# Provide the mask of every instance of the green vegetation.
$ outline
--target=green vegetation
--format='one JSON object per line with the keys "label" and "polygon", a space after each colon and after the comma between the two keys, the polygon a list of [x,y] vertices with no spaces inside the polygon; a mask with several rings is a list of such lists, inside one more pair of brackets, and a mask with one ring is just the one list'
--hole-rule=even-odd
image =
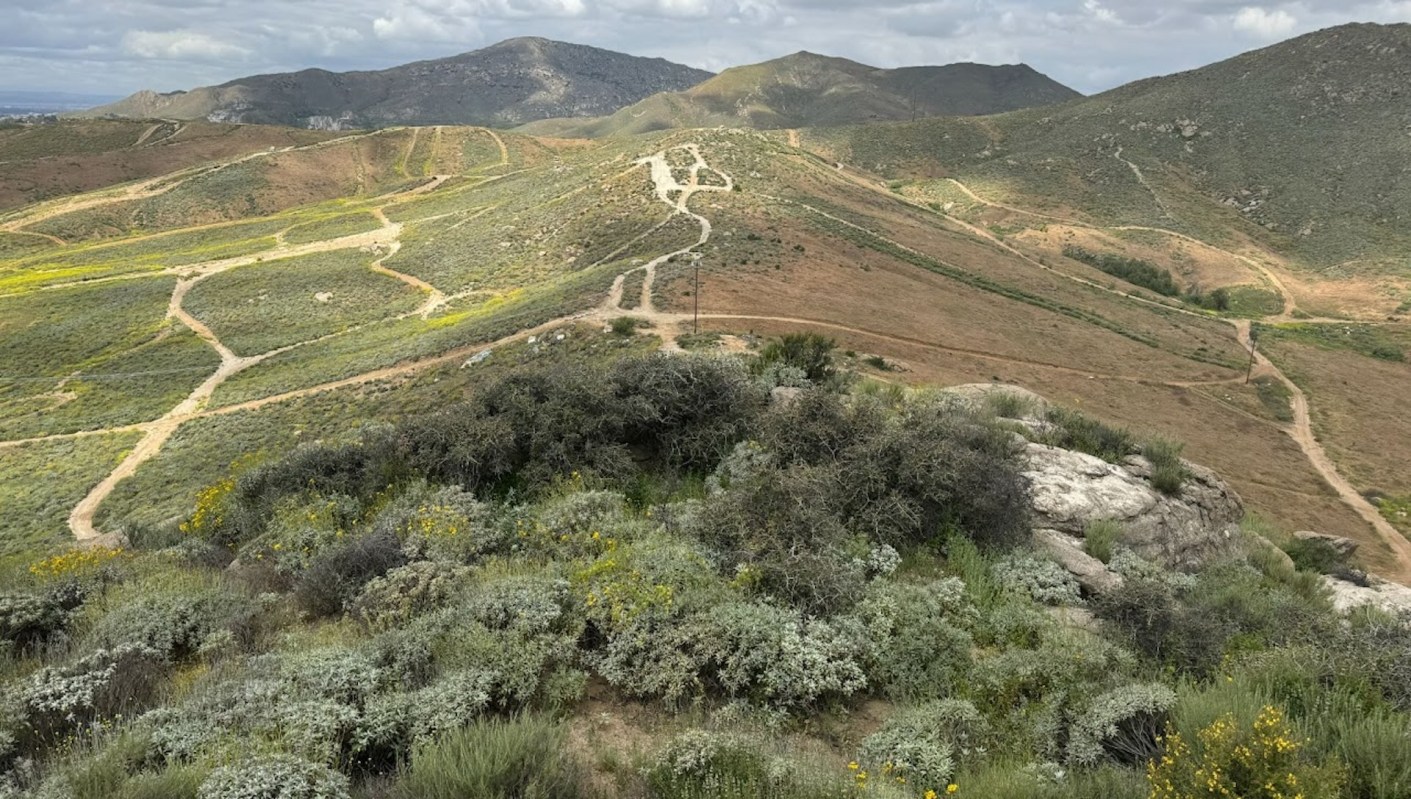
{"label": "green vegetation", "polygon": [[546,799],[576,799],[579,795],[577,765],[564,751],[565,729],[551,720],[530,716],[505,721],[493,720],[480,721],[452,731],[413,749],[406,777],[399,784],[399,795],[412,799],[460,799],[464,797],[483,797],[487,799],[518,799],[525,796]]}
{"label": "green vegetation", "polygon": [[1280,314],[1283,309],[1283,298],[1274,291],[1250,285],[1238,285],[1227,288],[1228,306],[1225,310],[1231,315],[1248,318],[1257,318]]}
{"label": "green vegetation", "polygon": [[67,521],[70,510],[93,486],[115,466],[140,437],[141,433],[122,433],[0,447],[0,508],[4,509],[0,525],[0,555],[43,551],[67,543],[70,539]]}
{"label": "green vegetation", "polygon": [[1406,345],[1400,337],[1396,337],[1383,327],[1351,323],[1336,325],[1318,324],[1281,323],[1259,326],[1261,339],[1265,341],[1289,341],[1316,346],[1325,349],[1342,349],[1386,361],[1400,362],[1405,360]]}
{"label": "green vegetation", "polygon": [[[839,394],[827,342],[800,336],[773,349],[803,388],[790,403],[768,402],[783,368],[752,369],[732,357],[650,355],[585,364],[570,356],[516,368],[510,354],[456,404],[422,397],[424,411],[388,424],[345,433],[220,475],[195,497],[181,522],[134,527],[134,540],[159,551],[85,551],[12,565],[0,609],[0,740],[34,765],[3,772],[14,789],[82,796],[247,797],[255,784],[292,796],[489,797],[846,797],[865,793],[897,799],[959,794],[1101,799],[1185,790],[1195,769],[1230,756],[1223,737],[1260,752],[1261,739],[1290,741],[1262,772],[1225,768],[1231,791],[1254,791],[1276,767],[1332,797],[1393,799],[1406,789],[1405,627],[1369,613],[1340,624],[1309,573],[1263,570],[1238,556],[1193,575],[1168,572],[1123,548],[1118,530],[1087,531],[1127,581],[1108,595],[1085,599],[1063,569],[1027,547],[1028,498],[1010,433],[992,414],[930,395]],[[1044,610],[1047,604],[1088,604],[1102,624],[1073,628]],[[653,720],[611,734],[628,699]],[[1080,434],[1111,449],[1131,438],[1090,427]],[[866,706],[882,718],[863,727],[849,720]]]}
{"label": "green vegetation", "polygon": [[1109,563],[1114,553],[1114,548],[1121,540],[1124,531],[1121,523],[1113,520],[1104,520],[1090,523],[1084,531],[1084,549],[1087,554],[1105,563]]}
{"label": "green vegetation", "polygon": [[1253,380],[1259,400],[1264,407],[1276,420],[1287,423],[1292,422],[1294,418],[1291,402],[1292,393],[1284,383],[1274,378],[1265,376]]}
{"label": "green vegetation", "polygon": [[1134,285],[1144,287],[1164,296],[1173,297],[1180,295],[1180,289],[1169,271],[1142,260],[1120,256],[1109,253],[1096,253],[1077,246],[1070,245],[1063,248],[1063,256],[1082,262]]}
{"label": "green vegetation", "polygon": [[1182,443],[1160,438],[1154,438],[1144,442],[1140,452],[1149,462],[1151,470],[1150,480],[1154,488],[1168,495],[1179,495],[1183,483],[1187,476],[1187,470],[1181,458],[1181,453],[1184,447]]}
{"label": "green vegetation", "polygon": [[380,227],[380,223],[370,212],[358,211],[302,223],[289,228],[284,235],[285,241],[291,244],[301,244],[344,237],[374,230]]}
{"label": "green vegetation", "polygon": [[34,297],[0,297],[0,358],[7,376],[59,376],[137,344],[160,329],[174,280],[158,278],[128,281],[43,293]]}
{"label": "green vegetation", "polygon": [[394,278],[369,271],[366,266],[376,257],[358,250],[339,250],[238,268],[202,280],[188,293],[184,307],[196,318],[209,326],[226,345],[239,354],[250,355],[343,331],[415,309],[422,294]]}

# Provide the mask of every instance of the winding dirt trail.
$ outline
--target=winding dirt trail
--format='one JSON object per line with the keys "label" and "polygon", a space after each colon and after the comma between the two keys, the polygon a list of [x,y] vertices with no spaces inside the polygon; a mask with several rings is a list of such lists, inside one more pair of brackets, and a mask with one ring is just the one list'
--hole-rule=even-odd
{"label": "winding dirt trail", "polygon": [[1262,353],[1257,350],[1251,338],[1251,323],[1247,320],[1238,320],[1235,324],[1240,343],[1252,353],[1259,371],[1276,379],[1290,392],[1294,422],[1284,429],[1305,454],[1311,465],[1337,494],[1341,501],[1352,509],[1370,525],[1395,556],[1397,563],[1396,572],[1381,575],[1407,585],[1411,580],[1411,542],[1391,525],[1372,504],[1355,489],[1338,470],[1313,432],[1309,403],[1305,393]]}
{"label": "winding dirt trail", "polygon": [[[142,464],[159,454],[166,442],[184,422],[196,417],[220,385],[236,374],[268,358],[309,342],[301,342],[250,356],[238,356],[206,325],[184,309],[184,300],[190,289],[200,281],[228,270],[261,262],[266,258],[277,259],[350,248],[387,248],[385,254],[369,266],[372,270],[395,278],[428,293],[427,301],[413,313],[428,313],[446,298],[439,290],[421,280],[385,267],[382,261],[398,252],[402,225],[391,221],[380,206],[372,210],[382,226],[376,231],[294,246],[283,245],[261,253],[162,271],[179,275],[168,305],[167,318],[176,320],[192,331],[217,353],[221,360],[218,368],[177,405],[152,422],[100,431],[84,431],[89,435],[139,429],[145,434],[112,471],[90,490],[70,512],[67,524],[79,545],[113,544],[117,533],[103,533],[95,527],[94,518],[99,508],[121,481],[133,475]],[[425,192],[439,186],[443,179],[403,192],[407,195]],[[45,437],[30,441],[53,440],[60,437]],[[18,442],[0,442],[1,448]]]}
{"label": "winding dirt trail", "polygon": [[[181,308],[186,292],[202,278],[256,260],[252,257],[187,267],[172,296],[168,315],[190,328],[221,356],[221,366],[185,399],[157,420],[139,424],[0,444],[0,448],[29,442],[131,431],[145,433],[134,449],[71,510],[69,525],[80,544],[109,541],[115,536],[95,529],[93,521],[96,511],[120,482],[161,451],[164,444],[185,421],[252,410],[321,393],[401,377],[447,364],[576,322],[605,323],[614,316],[627,312],[657,326],[665,350],[678,349],[674,333],[693,315],[657,310],[652,297],[657,267],[679,256],[698,256],[697,249],[707,243],[713,231],[709,220],[689,208],[689,201],[701,191],[732,191],[733,178],[718,170],[726,185],[701,185],[700,170],[709,168],[696,143],[670,148],[688,151],[694,158],[686,184],[675,179],[665,150],[634,163],[649,167],[657,198],[672,207],[672,216],[686,215],[701,225],[699,240],[617,276],[603,302],[593,309],[549,320],[495,340],[293,391],[212,409],[205,406],[217,387],[232,375],[298,344],[254,356],[240,357],[223,344],[208,327]],[[1286,430],[1339,497],[1373,527],[1397,557],[1396,580],[1411,579],[1411,542],[1399,534],[1339,473],[1313,434],[1306,395],[1257,349],[1253,352],[1259,372],[1276,378],[1290,390],[1295,420]],[[1070,367],[912,339],[816,319],[730,314],[701,314],[702,319],[763,321],[822,327],[981,358],[1130,382],[1192,387],[1240,382],[1241,378],[1171,383],[1133,376],[1099,375]],[[339,249],[351,246],[386,246],[388,251],[371,267],[427,293],[429,299],[415,313],[425,314],[447,301],[444,295],[428,283],[386,267],[382,262],[398,251],[401,225],[390,221],[380,207],[374,211],[383,227],[371,233],[283,249],[289,254]],[[626,275],[639,270],[644,272],[639,308],[626,311],[621,306]],[[979,228],[951,220],[1031,263],[1039,263]],[[1241,345],[1250,350],[1250,322],[1243,320],[1229,320]],[[1135,300],[1143,299],[1066,274],[1072,280]],[[1210,319],[1205,315],[1153,302],[1162,308]],[[1170,231],[1153,229],[1207,246],[1213,245]],[[1275,278],[1290,314],[1289,295]],[[957,181],[953,181],[972,198],[985,202]],[[1221,250],[1255,266],[1251,259]],[[1071,225],[1076,221],[1047,217]]]}
{"label": "winding dirt trail", "polygon": [[[1302,389],[1256,348],[1251,338],[1252,323],[1248,320],[1224,319],[1233,327],[1237,340],[1254,357],[1258,373],[1275,379],[1289,390],[1294,423],[1281,427],[1297,444],[1313,468],[1335,492],[1341,501],[1371,526],[1396,559],[1395,570],[1382,576],[1404,583],[1411,583],[1411,541],[1394,528],[1342,475],[1313,432],[1308,398]],[[1255,260],[1178,232],[1148,226],[1122,226],[1115,229],[1157,232],[1209,248],[1234,258],[1256,269],[1275,286],[1283,299],[1283,313],[1270,321],[1292,321],[1297,308],[1292,294],[1276,274]],[[1097,226],[1024,211],[984,200],[958,181],[950,179],[970,197],[981,203],[1089,229],[1103,230]],[[1036,262],[1004,244],[986,230],[964,225],[989,240],[996,242],[1032,263]],[[1300,319],[1299,323],[1351,323],[1347,320]],[[1072,276],[1068,277],[1134,299],[1142,299]]]}

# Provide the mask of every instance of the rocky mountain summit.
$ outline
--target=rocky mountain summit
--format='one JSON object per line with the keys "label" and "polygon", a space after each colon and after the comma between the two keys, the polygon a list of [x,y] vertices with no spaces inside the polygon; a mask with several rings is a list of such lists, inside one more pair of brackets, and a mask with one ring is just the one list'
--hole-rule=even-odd
{"label": "rocky mountain summit", "polygon": [[656,58],[642,58],[592,47],[537,38],[514,38],[483,49],[447,58],[416,62],[384,70],[337,73],[316,69],[241,78],[216,86],[163,94],[146,91],[84,113],[88,116],[195,119],[223,122],[278,124],[321,129],[374,128],[401,125],[478,125],[508,127],[543,118],[605,115],[657,92],[682,90],[711,77],[711,73]]}

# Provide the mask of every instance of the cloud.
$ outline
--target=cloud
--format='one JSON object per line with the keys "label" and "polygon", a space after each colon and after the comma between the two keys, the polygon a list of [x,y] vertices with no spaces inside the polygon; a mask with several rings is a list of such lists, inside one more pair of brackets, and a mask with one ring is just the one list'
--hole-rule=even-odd
{"label": "cloud", "polygon": [[127,32],[122,38],[123,51],[140,58],[155,59],[211,61],[242,58],[250,54],[250,50],[229,42],[224,42],[206,34],[192,30],[160,31],[135,30]]}
{"label": "cloud", "polygon": [[1252,34],[1263,39],[1275,39],[1288,35],[1296,28],[1298,21],[1293,15],[1282,9],[1270,11],[1260,7],[1244,7],[1234,17],[1233,24],[1235,29]]}

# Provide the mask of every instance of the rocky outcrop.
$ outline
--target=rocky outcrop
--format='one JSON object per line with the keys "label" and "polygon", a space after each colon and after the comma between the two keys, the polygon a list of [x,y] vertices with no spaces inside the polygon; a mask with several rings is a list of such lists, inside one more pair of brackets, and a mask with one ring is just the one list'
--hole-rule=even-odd
{"label": "rocky outcrop", "polygon": [[1334,608],[1345,613],[1360,607],[1369,606],[1390,613],[1398,615],[1411,612],[1411,588],[1374,577],[1369,577],[1367,586],[1330,576],[1323,576],[1324,585],[1329,589]]}
{"label": "rocky outcrop", "polygon": [[1102,562],[1083,551],[1078,539],[1053,529],[1039,529],[1034,531],[1034,543],[1057,563],[1074,576],[1085,593],[1090,595],[1105,593],[1123,585],[1123,577],[1109,570]]}
{"label": "rocky outcrop", "polygon": [[1024,473],[1030,483],[1036,529],[1058,531],[1079,541],[1091,524],[1109,519],[1123,526],[1122,542],[1142,557],[1174,569],[1195,569],[1213,558],[1229,554],[1237,546],[1240,521],[1244,512],[1240,497],[1211,470],[1186,462],[1189,476],[1177,496],[1166,496],[1150,485],[1150,463],[1136,455],[1118,465],[1087,454],[1031,442],[1024,445],[1028,466]]}
{"label": "rocky outcrop", "polygon": [[1298,531],[1292,534],[1295,539],[1319,543],[1327,546],[1343,558],[1350,558],[1360,546],[1359,542],[1347,538],[1311,531]]}

